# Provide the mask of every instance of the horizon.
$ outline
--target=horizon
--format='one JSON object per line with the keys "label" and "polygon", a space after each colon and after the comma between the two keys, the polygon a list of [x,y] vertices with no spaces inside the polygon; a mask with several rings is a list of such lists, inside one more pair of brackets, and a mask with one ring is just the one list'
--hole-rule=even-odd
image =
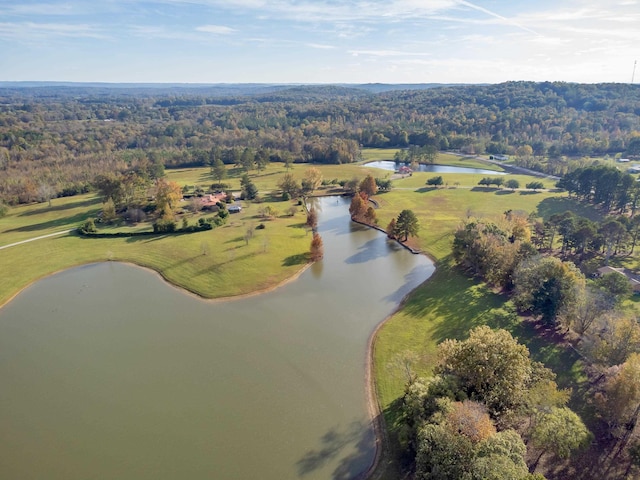
{"label": "horizon", "polygon": [[528,2],[500,0],[351,0],[235,0],[112,0],[95,4],[79,0],[25,0],[18,4],[0,6],[0,46],[2,50],[0,82],[171,84],[275,84],[279,85],[374,84],[496,84],[511,81],[590,83],[631,83],[635,61],[640,57],[640,4],[638,0],[577,0]]}

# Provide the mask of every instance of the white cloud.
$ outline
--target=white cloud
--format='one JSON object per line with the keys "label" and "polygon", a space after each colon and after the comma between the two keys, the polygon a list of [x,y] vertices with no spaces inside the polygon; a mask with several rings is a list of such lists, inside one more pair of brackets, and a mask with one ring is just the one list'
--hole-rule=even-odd
{"label": "white cloud", "polygon": [[218,35],[228,35],[236,32],[237,30],[230,27],[218,25],[204,25],[196,27],[195,31],[210,33]]}
{"label": "white cloud", "polygon": [[24,22],[4,22],[0,24],[0,38],[19,41],[30,41],[56,37],[79,38],[87,38],[104,39],[109,38],[101,28],[86,24],[46,23]]}
{"label": "white cloud", "polygon": [[335,46],[331,45],[320,44],[312,43],[307,43],[306,46],[311,48],[318,49],[331,50],[336,48]]}
{"label": "white cloud", "polygon": [[429,53],[417,52],[409,52],[393,50],[350,50],[348,53],[354,56],[358,56],[363,55],[363,56],[386,57],[401,57],[424,56],[429,56]]}

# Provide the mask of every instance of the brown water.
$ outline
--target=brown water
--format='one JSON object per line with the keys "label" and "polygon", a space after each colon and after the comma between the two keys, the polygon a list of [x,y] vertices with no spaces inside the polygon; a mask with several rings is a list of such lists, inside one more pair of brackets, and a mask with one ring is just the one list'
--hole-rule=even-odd
{"label": "brown water", "polygon": [[374,434],[366,411],[365,368],[367,340],[374,327],[394,309],[402,297],[430,275],[434,267],[424,256],[412,255],[377,232],[350,223],[344,199],[320,199],[320,230],[325,246],[325,259],[305,272],[298,280],[270,293],[236,301],[211,303],[180,292],[149,271],[118,263],[93,264],[65,271],[34,284],[0,311],[0,479],[133,479],[350,479],[367,469],[374,457]]}

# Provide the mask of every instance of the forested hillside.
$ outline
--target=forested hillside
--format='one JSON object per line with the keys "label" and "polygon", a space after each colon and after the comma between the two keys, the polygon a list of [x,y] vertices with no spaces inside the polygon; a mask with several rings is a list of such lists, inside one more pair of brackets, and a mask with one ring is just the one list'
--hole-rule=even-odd
{"label": "forested hillside", "polygon": [[0,87],[0,200],[11,204],[29,202],[52,195],[69,195],[89,189],[96,175],[108,172],[167,167],[210,165],[218,158],[228,164],[258,165],[267,161],[345,163],[359,160],[359,147],[405,147],[413,145],[472,153],[515,153],[518,164],[560,175],[584,165],[575,158],[610,155],[640,156],[640,85],[511,82],[497,85],[454,86],[388,91],[382,86],[319,86],[228,88],[217,93],[211,87],[170,89],[58,86]]}

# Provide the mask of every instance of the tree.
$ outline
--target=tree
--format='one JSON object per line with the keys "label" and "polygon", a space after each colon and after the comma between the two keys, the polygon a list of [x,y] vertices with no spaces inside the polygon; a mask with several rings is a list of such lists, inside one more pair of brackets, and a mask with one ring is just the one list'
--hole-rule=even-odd
{"label": "tree", "polygon": [[255,160],[255,156],[253,151],[248,147],[243,150],[240,159],[240,166],[247,172],[253,168]]}
{"label": "tree", "polygon": [[321,236],[316,232],[314,232],[313,237],[311,242],[310,253],[311,262],[315,262],[320,260],[323,258],[324,252],[323,242]]}
{"label": "tree", "polygon": [[278,183],[278,187],[282,190],[283,193],[286,193],[295,198],[300,190],[300,186],[292,174],[286,173],[280,180]]}
{"label": "tree", "polygon": [[530,182],[525,185],[526,188],[529,189],[536,191],[544,188],[544,184],[542,182],[538,181],[532,181],[534,182]]}
{"label": "tree", "polygon": [[256,198],[258,194],[258,189],[252,181],[246,172],[241,179],[242,198],[252,200]]}
{"label": "tree", "polygon": [[440,186],[444,184],[443,177],[441,176],[430,177],[426,182],[426,185],[433,186]]}
{"label": "tree", "polygon": [[393,239],[397,238],[396,237],[397,227],[396,219],[392,218],[390,222],[387,226],[386,231],[388,238]]}
{"label": "tree", "polygon": [[578,415],[566,407],[552,407],[549,412],[542,413],[537,417],[536,422],[531,434],[531,441],[533,445],[545,452],[552,452],[561,458],[566,458],[570,456],[571,452],[588,444],[591,438],[591,434]]}
{"label": "tree", "polygon": [[314,167],[311,167],[305,171],[304,176],[302,182],[302,189],[308,192],[312,192],[318,188],[322,183],[323,178],[320,170]]}
{"label": "tree", "polygon": [[5,217],[8,212],[9,208],[8,207],[4,202],[0,201],[0,218]]}
{"label": "tree", "polygon": [[522,262],[516,269],[514,273],[514,303],[522,310],[529,311],[535,315],[540,315],[543,321],[553,325],[562,312],[569,319],[568,311],[575,302],[576,294],[576,287],[584,287],[585,279],[581,272],[571,262],[564,262],[554,257],[548,257],[536,256]]}
{"label": "tree", "polygon": [[402,210],[397,218],[396,225],[396,229],[395,236],[402,241],[406,241],[409,236],[418,236],[419,228],[419,223],[417,218],[413,211],[406,209]]}
{"label": "tree", "polygon": [[609,426],[615,430],[619,427],[628,424],[635,425],[638,416],[640,412],[640,353],[632,353],[624,364],[617,368],[614,374],[607,379],[602,392],[598,392],[595,396],[595,404],[601,416],[608,422]]}
{"label": "tree", "polygon": [[640,325],[635,317],[626,315],[620,312],[612,311],[607,314],[602,316],[598,325],[599,334],[593,339],[593,344],[590,349],[595,360],[606,365],[618,365],[624,363],[632,353],[640,351]]}
{"label": "tree", "polygon": [[362,192],[353,196],[349,209],[350,214],[352,219],[358,221],[362,221],[367,211],[367,206],[368,200],[367,195],[363,192]]}
{"label": "tree", "polygon": [[480,326],[471,331],[468,339],[464,341],[447,339],[438,346],[438,364],[435,370],[436,374],[453,375],[460,379],[464,390],[470,398],[484,402],[495,415],[525,403],[528,388],[540,377],[549,377],[550,373],[530,360],[528,348],[518,343],[505,329],[493,330],[486,326]]}
{"label": "tree", "polygon": [[373,206],[369,206],[366,211],[364,215],[364,218],[365,222],[371,225],[376,223],[377,221],[377,215],[375,210]]}
{"label": "tree", "polygon": [[620,304],[631,295],[633,289],[629,280],[624,274],[615,272],[605,274],[595,280],[594,285],[604,293],[613,303]]}
{"label": "tree", "polygon": [[103,222],[109,224],[113,222],[117,217],[115,206],[113,201],[110,197],[103,205],[102,215],[101,218]]}
{"label": "tree", "polygon": [[175,182],[162,179],[158,179],[156,183],[156,194],[155,198],[156,202],[156,210],[163,212],[167,212],[172,211],[182,197],[182,188]]}
{"label": "tree", "polygon": [[113,174],[97,175],[93,183],[98,190],[104,203],[105,203],[110,197],[117,206],[120,202],[122,193],[122,182],[120,178]]}
{"label": "tree", "polygon": [[312,229],[313,230],[317,229],[318,217],[317,213],[315,209],[316,208],[311,207],[307,212],[306,225]]}
{"label": "tree", "polygon": [[392,181],[389,179],[384,179],[376,178],[375,181],[379,191],[384,191],[382,192],[390,191],[392,186]]}
{"label": "tree", "polygon": [[211,172],[215,180],[217,181],[218,185],[220,185],[222,181],[227,177],[227,171],[226,167],[223,162],[220,158],[216,157],[213,162],[211,169]]}
{"label": "tree", "polygon": [[513,190],[520,188],[520,184],[518,180],[514,179],[510,179],[505,182],[505,186],[510,189]]}
{"label": "tree", "polygon": [[376,181],[373,176],[367,175],[361,182],[359,186],[360,192],[364,192],[370,197],[377,194],[378,188]]}

